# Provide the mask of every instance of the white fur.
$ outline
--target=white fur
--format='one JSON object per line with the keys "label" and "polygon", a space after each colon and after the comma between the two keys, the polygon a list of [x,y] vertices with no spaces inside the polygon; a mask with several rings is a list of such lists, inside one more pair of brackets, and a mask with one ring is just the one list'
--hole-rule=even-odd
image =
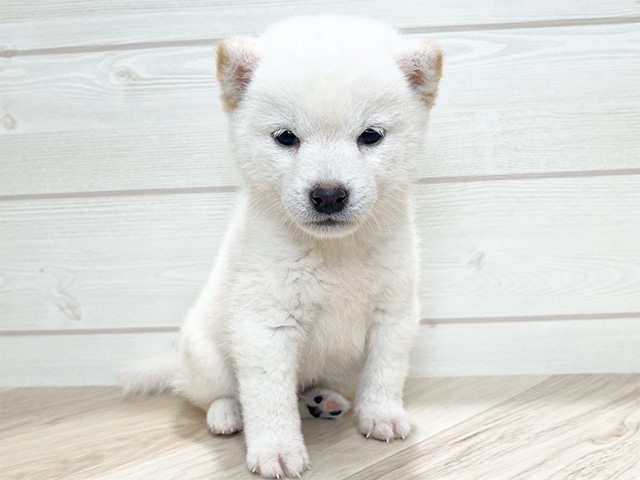
{"label": "white fur", "polygon": [[218,435],[229,435],[242,430],[242,425],[241,408],[239,402],[236,398],[219,398],[212,402],[207,411],[206,422],[211,432]]}
{"label": "white fur", "polygon": [[127,365],[119,371],[119,382],[126,396],[146,396],[157,395],[168,393],[172,390],[172,383],[177,376],[181,365],[181,359],[178,352],[170,352],[169,354],[137,360],[137,361]]}
{"label": "white fur", "polygon": [[[393,29],[369,20],[330,16],[317,18],[295,17],[273,26],[260,39],[229,40],[220,47],[218,75],[229,110],[234,154],[244,181],[240,203],[208,283],[184,322],[181,333],[181,366],[170,382],[176,391],[209,412],[210,427],[220,434],[239,429],[233,398],[240,401],[250,468],[266,477],[299,476],[309,463],[301,432],[296,393],[300,386],[323,386],[354,398],[362,434],[383,440],[406,437],[410,430],[409,418],[402,405],[402,392],[411,344],[418,325],[417,277],[418,267],[417,242],[410,198],[416,161],[422,154],[429,109],[424,94],[434,94],[440,74],[433,59],[441,54],[435,47],[401,38]],[[313,210],[308,193],[317,184],[341,184],[350,192],[347,207],[333,216],[344,222],[337,226],[313,224],[327,218]],[[358,144],[358,136],[371,125],[387,132],[381,143],[370,147]],[[297,147],[283,147],[272,138],[273,131],[289,129],[301,140]],[[155,374],[156,381],[167,383],[167,377]],[[150,382],[142,382],[146,390],[151,388]]]}

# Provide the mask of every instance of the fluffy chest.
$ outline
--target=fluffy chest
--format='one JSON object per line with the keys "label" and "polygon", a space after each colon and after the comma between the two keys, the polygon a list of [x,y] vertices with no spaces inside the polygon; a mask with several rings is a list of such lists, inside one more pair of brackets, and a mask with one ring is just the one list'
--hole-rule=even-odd
{"label": "fluffy chest", "polygon": [[282,283],[283,303],[301,326],[326,324],[328,328],[340,331],[348,326],[341,327],[342,323],[350,324],[357,323],[364,319],[373,311],[375,296],[380,287],[380,276],[376,274],[377,270],[375,264],[359,255],[339,258],[329,258],[307,251],[289,265],[283,266]]}
{"label": "fluffy chest", "polygon": [[333,263],[323,258],[309,254],[288,271],[285,288],[291,295],[291,314],[305,333],[305,344],[303,349],[302,374],[308,380],[326,376],[331,369],[347,370],[356,365],[363,352],[367,329],[373,314],[375,293],[378,289],[379,280],[374,273],[375,268],[369,263],[360,259],[346,259]]}
{"label": "fluffy chest", "polygon": [[369,274],[369,266],[363,265],[357,270],[347,263],[338,267],[309,257],[307,262],[301,262],[296,270],[289,275],[290,291],[295,293],[292,311],[292,317],[297,319],[297,323],[304,333],[304,341],[300,352],[299,373],[300,383],[304,385],[331,382],[341,378],[353,378],[364,352],[367,330],[372,318],[374,305],[372,296],[376,289],[374,276]]}

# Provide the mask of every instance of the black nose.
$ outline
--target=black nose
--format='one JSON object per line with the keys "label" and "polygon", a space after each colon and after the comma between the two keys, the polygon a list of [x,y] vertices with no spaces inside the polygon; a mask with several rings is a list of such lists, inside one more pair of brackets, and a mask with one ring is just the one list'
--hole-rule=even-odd
{"label": "black nose", "polygon": [[320,213],[331,214],[341,211],[347,203],[348,193],[344,188],[337,186],[339,187],[317,187],[311,191],[310,196],[313,207]]}

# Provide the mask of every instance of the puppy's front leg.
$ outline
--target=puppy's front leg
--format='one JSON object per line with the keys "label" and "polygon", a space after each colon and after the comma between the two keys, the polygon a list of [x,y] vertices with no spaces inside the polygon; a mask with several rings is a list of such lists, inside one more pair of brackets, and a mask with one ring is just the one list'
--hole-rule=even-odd
{"label": "puppy's front leg", "polygon": [[387,441],[397,438],[404,438],[410,434],[410,417],[403,407],[402,395],[404,382],[408,371],[409,354],[418,325],[418,317],[417,308],[413,305],[409,305],[407,310],[396,311],[380,309],[375,312],[374,321],[368,332],[366,358],[358,383],[355,402],[359,421],[359,429],[365,436]]}
{"label": "puppy's front leg", "polygon": [[250,470],[269,478],[294,477],[298,479],[309,464],[309,458],[302,438],[300,417],[297,405],[297,374],[296,370],[299,339],[300,332],[293,326],[270,327],[262,324],[253,324],[244,337],[239,341],[240,345],[236,352],[240,400],[243,411],[244,430],[247,447],[247,462]]}

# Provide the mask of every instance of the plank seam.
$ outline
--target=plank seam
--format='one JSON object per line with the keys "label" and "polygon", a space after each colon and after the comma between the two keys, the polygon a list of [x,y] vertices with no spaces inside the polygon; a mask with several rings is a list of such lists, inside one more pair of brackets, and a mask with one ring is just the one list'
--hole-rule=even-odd
{"label": "plank seam", "polygon": [[522,29],[548,28],[582,26],[632,24],[640,22],[640,16],[619,16],[617,17],[598,17],[587,19],[554,19],[519,22],[488,23],[482,24],[470,24],[443,26],[423,27],[411,27],[398,29],[403,33],[408,34],[437,33],[449,33],[474,31],[495,30]]}
{"label": "plank seam", "polygon": [[433,326],[445,324],[484,323],[528,322],[545,321],[587,320],[606,320],[619,319],[640,318],[640,311],[638,312],[608,313],[578,314],[539,315],[505,316],[473,317],[439,318],[424,318],[419,322],[423,325],[428,325]]}
{"label": "plank seam", "polygon": [[68,192],[37,194],[28,194],[0,195],[0,201],[32,200],[53,199],[87,198],[104,197],[117,197],[138,196],[161,195],[178,195],[199,194],[222,193],[229,193],[238,191],[240,187],[229,185],[227,186],[195,187],[171,188],[156,188],[132,190],[114,190],[83,192]]}
{"label": "plank seam", "polygon": [[640,168],[627,168],[625,169],[597,170],[573,171],[539,172],[515,174],[480,175],[462,176],[427,177],[418,180],[417,184],[432,184],[467,183],[493,181],[537,180],[564,178],[602,177],[603,176],[623,176],[640,175]]}
{"label": "plank seam", "polygon": [[[403,33],[409,34],[470,32],[477,31],[548,28],[583,26],[633,24],[640,22],[640,16],[620,16],[616,17],[599,17],[587,19],[576,18],[540,20],[534,21],[475,24],[448,25],[427,27],[407,27],[398,29]],[[95,53],[110,51],[136,50],[162,48],[172,48],[214,45],[223,37],[211,37],[198,39],[166,41],[142,42],[116,44],[57,47],[30,49],[5,48],[0,55],[9,58],[15,56],[32,56],[62,54]]]}
{"label": "plank seam", "polygon": [[[205,194],[214,193],[227,193],[239,191],[240,187],[233,185],[225,186],[168,188],[156,188],[136,190],[117,190],[82,192],[69,192],[53,193],[0,195],[0,201],[9,201],[84,198],[165,195]],[[573,178],[640,175],[640,168],[628,168],[624,169],[573,171],[567,171],[535,173],[484,175],[431,177],[420,178],[416,183],[420,185],[466,183],[496,181],[537,180],[563,178]]]}
{"label": "plank seam", "polygon": [[76,335],[88,335],[111,334],[127,334],[150,333],[178,333],[179,327],[126,327],[124,328],[109,328],[87,329],[59,330],[26,330],[0,331],[0,337],[31,336],[53,336]]}
{"label": "plank seam", "polygon": [[[640,318],[640,312],[580,314],[525,316],[466,317],[454,318],[424,318],[419,322],[423,325],[432,326],[448,324],[475,323],[518,322],[549,321],[580,320],[598,320],[631,319]],[[61,329],[43,330],[10,330],[0,331],[0,337],[31,336],[87,335],[110,334],[164,333],[175,333],[179,332],[179,327],[130,327],[128,328],[72,329],[68,330]]]}

